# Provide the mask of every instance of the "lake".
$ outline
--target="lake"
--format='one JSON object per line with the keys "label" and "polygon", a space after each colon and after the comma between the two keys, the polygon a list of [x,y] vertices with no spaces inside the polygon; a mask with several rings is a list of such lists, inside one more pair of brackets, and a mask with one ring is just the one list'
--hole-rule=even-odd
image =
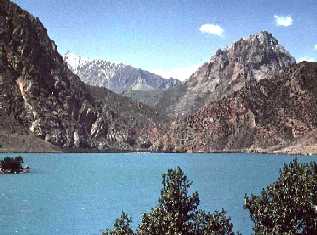
{"label": "lake", "polygon": [[[225,209],[231,217],[234,225],[234,230],[247,234],[252,233],[252,224],[247,210],[242,209],[244,194],[257,193],[264,187],[276,179],[283,164],[292,161],[296,156],[249,154],[166,154],[144,153],[68,154],[20,154],[32,169],[32,173],[23,175],[0,175],[0,225],[1,235],[21,234],[26,235],[53,235],[57,234],[68,235],[100,235],[103,229],[110,227],[123,210],[131,216],[135,227],[137,226],[143,213],[148,211],[156,205],[161,190],[161,175],[170,168],[181,167],[189,179],[193,181],[192,190],[199,192],[200,200],[200,208],[210,211]],[[317,161],[317,157],[296,157],[302,162]],[[0,154],[0,158],[11,156],[18,154]]]}

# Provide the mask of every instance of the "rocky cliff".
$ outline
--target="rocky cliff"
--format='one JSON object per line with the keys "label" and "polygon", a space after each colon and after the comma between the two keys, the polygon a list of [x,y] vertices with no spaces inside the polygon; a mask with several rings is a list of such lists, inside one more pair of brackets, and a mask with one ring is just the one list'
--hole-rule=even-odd
{"label": "rocky cliff", "polygon": [[218,50],[208,63],[203,64],[185,83],[167,91],[159,103],[159,109],[164,110],[166,114],[173,115],[182,115],[197,111],[200,107],[213,101],[219,100],[230,95],[246,86],[249,81],[259,81],[263,79],[268,79],[277,74],[283,72],[283,69],[295,63],[295,59],[286,51],[270,33],[263,31],[239,40],[230,47],[223,50]]}
{"label": "rocky cliff", "polygon": [[[7,0],[0,0],[0,115],[6,118],[6,122],[13,123],[17,128],[16,134],[22,129],[24,134],[30,134],[56,146],[73,149],[84,148],[97,148],[101,150],[117,149],[124,150],[138,149],[147,144],[147,139],[144,130],[153,125],[158,119],[158,114],[154,111],[141,104],[134,103],[105,89],[101,89],[87,86],[75,75],[69,70],[62,56],[58,53],[56,44],[48,36],[47,31],[38,18],[34,17],[13,3]],[[7,129],[9,125],[2,126],[1,133]]]}
{"label": "rocky cliff", "polygon": [[250,151],[282,151],[296,152],[296,147],[303,149],[307,147],[316,152],[317,142],[312,136],[317,130],[317,63],[310,63],[304,62],[289,67],[282,73],[277,73],[271,76],[270,79],[251,79],[241,88],[220,100],[211,102],[198,110],[198,111],[172,122],[169,127],[170,131],[161,133],[162,137],[158,138],[155,148],[167,151],[239,151],[243,150]]}

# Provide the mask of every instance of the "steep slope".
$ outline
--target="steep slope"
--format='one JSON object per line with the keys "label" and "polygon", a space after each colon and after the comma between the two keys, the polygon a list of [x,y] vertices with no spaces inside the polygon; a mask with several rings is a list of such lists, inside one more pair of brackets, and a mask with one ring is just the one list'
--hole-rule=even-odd
{"label": "steep slope", "polygon": [[57,152],[62,150],[57,146],[55,146],[39,138],[32,135],[29,130],[14,119],[14,117],[10,116],[3,112],[0,112],[0,152]]}
{"label": "steep slope", "polygon": [[[23,129],[23,134],[30,134],[54,145],[64,148],[97,148],[103,150],[115,149],[128,150],[140,148],[146,141],[145,130],[156,123],[158,115],[155,111],[140,104],[134,103],[107,90],[98,91],[94,88],[88,87],[75,75],[69,69],[58,52],[54,41],[50,40],[45,29],[39,20],[8,0],[0,0],[0,110],[1,116],[5,117],[7,122],[14,123],[18,130]],[[3,132],[10,127],[1,126]],[[19,134],[19,130],[14,133]]]}
{"label": "steep slope", "polygon": [[183,84],[167,91],[159,103],[159,109],[164,110],[166,114],[178,115],[185,114],[197,111],[200,107],[213,101],[216,101],[230,95],[244,87],[248,81],[266,79],[270,78],[275,74],[283,71],[283,69],[295,63],[295,59],[286,51],[270,33],[263,31],[238,41],[230,47],[223,50],[218,50],[215,56],[212,57],[209,62],[203,65]]}
{"label": "steep slope", "polygon": [[253,151],[289,151],[296,152],[296,147],[304,150],[306,145],[316,149],[317,143],[311,135],[317,131],[317,63],[310,63],[304,62],[299,64],[293,65],[282,73],[274,75],[271,79],[249,80],[243,88],[220,100],[212,102],[199,109],[199,111],[173,122],[170,126],[170,131],[156,141],[156,148],[169,151],[239,151],[244,150]]}
{"label": "steep slope", "polygon": [[88,84],[96,86],[103,87],[107,88],[119,94],[126,91],[131,90],[165,90],[176,85],[181,84],[179,80],[171,78],[169,79],[165,79],[160,76],[150,72],[140,69],[135,68],[129,65],[111,63],[111,62],[104,60],[92,60],[84,59],[71,53],[67,53],[64,57],[65,60],[68,64],[71,70],[81,78],[81,80]]}

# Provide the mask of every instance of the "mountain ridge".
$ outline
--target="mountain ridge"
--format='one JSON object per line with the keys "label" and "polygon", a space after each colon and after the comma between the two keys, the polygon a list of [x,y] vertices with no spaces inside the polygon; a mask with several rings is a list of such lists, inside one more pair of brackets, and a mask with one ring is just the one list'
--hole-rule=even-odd
{"label": "mountain ridge", "polygon": [[181,84],[179,80],[172,78],[166,79],[161,76],[142,69],[140,68],[136,68],[130,65],[126,65],[122,63],[114,63],[107,60],[99,59],[85,59],[69,52],[64,55],[64,59],[68,64],[70,69],[81,78],[81,80],[90,85],[98,86],[107,88],[119,94],[127,91],[131,89],[135,89],[136,84],[141,83],[145,85],[148,89],[157,90],[165,90],[176,85]]}
{"label": "mountain ridge", "polygon": [[191,77],[182,84],[167,91],[165,93],[159,104],[158,108],[162,110],[168,115],[172,113],[177,116],[187,114],[197,110],[204,105],[212,101],[218,100],[245,86],[245,84],[252,80],[256,80],[267,79],[277,73],[281,72],[289,66],[296,63],[295,60],[284,47],[278,44],[278,40],[273,37],[272,34],[266,31],[262,31],[244,38],[242,38],[223,50],[220,49],[210,58],[209,62],[204,63]]}

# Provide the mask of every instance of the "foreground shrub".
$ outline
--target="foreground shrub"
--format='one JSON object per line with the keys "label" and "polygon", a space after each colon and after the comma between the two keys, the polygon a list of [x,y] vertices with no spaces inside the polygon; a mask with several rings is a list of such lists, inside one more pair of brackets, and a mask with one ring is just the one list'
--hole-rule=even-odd
{"label": "foreground shrub", "polygon": [[130,225],[132,222],[131,218],[129,218],[127,214],[123,212],[122,213],[122,214],[115,222],[112,230],[109,230],[109,229],[103,232],[102,235],[133,235],[134,233],[132,229],[131,230]]}
{"label": "foreground shrub", "polygon": [[[202,210],[198,210],[199,200],[199,194],[196,192],[189,196],[189,189],[192,183],[179,167],[174,170],[169,170],[163,177],[162,185],[163,185],[157,207],[153,208],[149,213],[145,213],[137,230],[134,234],[145,235],[208,235],[233,235],[232,230],[233,226],[223,209],[221,212],[207,213]],[[132,232],[130,225],[131,221],[124,213],[125,217],[121,216],[116,222],[111,230],[105,230],[107,235],[113,234],[115,235],[124,233],[118,233],[118,231],[127,231]],[[118,226],[118,221],[121,221],[120,226]],[[129,235],[133,233],[125,233]]]}
{"label": "foreground shrub", "polygon": [[288,165],[284,165],[284,167],[281,171],[278,180],[263,190],[259,196],[252,195],[245,198],[245,207],[249,210],[251,218],[254,223],[254,230],[256,234],[305,234],[310,235],[317,234],[317,163],[301,164],[295,160]]}
{"label": "foreground shrub", "polygon": [[222,209],[222,211],[220,212],[216,211],[213,213],[207,213],[201,210],[198,211],[195,216],[194,223],[194,234],[205,235],[220,235],[235,234],[232,232],[233,226],[230,222],[230,218],[226,216],[226,212]]}

